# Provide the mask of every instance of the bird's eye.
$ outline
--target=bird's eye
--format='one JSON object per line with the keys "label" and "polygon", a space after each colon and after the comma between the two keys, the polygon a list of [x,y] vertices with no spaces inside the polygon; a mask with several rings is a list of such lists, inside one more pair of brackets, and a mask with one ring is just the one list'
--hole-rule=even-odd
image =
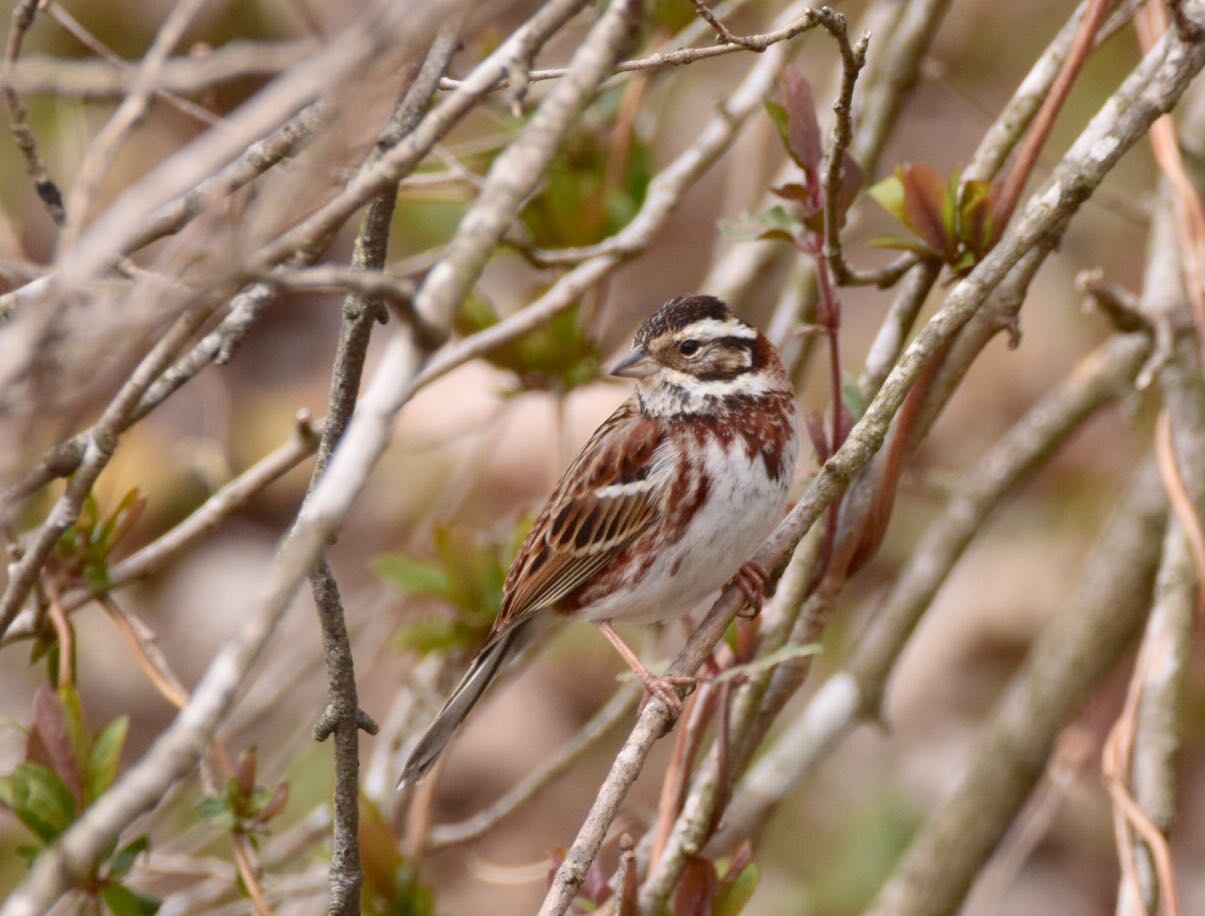
{"label": "bird's eye", "polygon": [[690,339],[680,342],[678,348],[680,353],[686,356],[693,356],[700,348],[700,344],[697,340]]}

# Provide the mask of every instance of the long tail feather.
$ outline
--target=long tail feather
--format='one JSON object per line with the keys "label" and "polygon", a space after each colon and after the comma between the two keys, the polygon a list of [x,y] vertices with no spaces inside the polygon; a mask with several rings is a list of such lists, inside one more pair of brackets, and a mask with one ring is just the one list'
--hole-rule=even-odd
{"label": "long tail feather", "polygon": [[416,784],[426,775],[463,721],[501,670],[504,662],[515,655],[527,642],[524,632],[529,626],[523,623],[494,638],[479,652],[441,710],[421,738],[409,756],[398,783],[398,788]]}

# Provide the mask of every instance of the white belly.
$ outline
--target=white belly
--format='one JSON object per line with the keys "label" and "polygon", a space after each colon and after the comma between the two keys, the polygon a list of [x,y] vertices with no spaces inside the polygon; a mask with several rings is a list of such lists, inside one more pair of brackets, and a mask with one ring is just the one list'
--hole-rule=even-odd
{"label": "white belly", "polygon": [[687,612],[724,585],[757,550],[782,519],[798,451],[798,440],[791,441],[784,457],[783,471],[778,479],[771,479],[760,454],[750,460],[739,437],[726,448],[717,441],[709,443],[704,465],[710,481],[707,496],[678,542],[663,547],[647,572],[641,578],[582,611],[588,620],[616,619],[643,622],[668,620]]}

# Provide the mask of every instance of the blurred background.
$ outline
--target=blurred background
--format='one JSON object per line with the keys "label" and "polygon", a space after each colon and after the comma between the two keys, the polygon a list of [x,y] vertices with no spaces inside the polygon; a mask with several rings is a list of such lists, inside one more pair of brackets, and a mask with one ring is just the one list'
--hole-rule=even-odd
{"label": "blurred background", "polygon": [[[497,602],[500,577],[526,522],[588,434],[628,393],[598,370],[621,351],[637,323],[668,297],[700,291],[717,257],[737,244],[720,227],[756,208],[783,156],[769,118],[755,115],[732,150],[688,193],[654,246],[548,328],[504,352],[453,371],[421,392],[400,416],[390,448],[329,555],[346,597],[363,705],[385,728],[379,738],[362,737],[366,794],[388,832],[401,726],[417,727],[455,676]],[[1101,414],[982,532],[939,595],[889,686],[883,728],[861,727],[780,810],[756,850],[763,877],[749,913],[847,915],[865,906],[922,819],[961,774],[978,727],[1039,629],[1075,588],[1076,573],[1149,436],[1149,413],[1134,399]],[[997,338],[982,356],[908,470],[884,549],[842,599],[812,680],[837,669],[949,488],[1017,418],[1110,332],[1106,320],[1083,309],[1073,281],[1077,271],[1102,265],[1111,280],[1139,290],[1156,168],[1143,142],[1110,175],[1041,272],[1022,311],[1021,346]],[[147,507],[120,549],[132,552],[181,520],[217,487],[287,439],[300,409],[322,416],[340,316],[338,295],[283,294],[227,366],[211,367],[131,431],[95,491],[102,510],[136,488]],[[591,244],[623,224],[639,204],[649,177],[685,147],[752,62],[737,54],[650,76],[635,111],[622,88],[606,91],[580,123],[520,228],[538,246]],[[591,626],[569,626],[493,691],[452,746],[436,791],[435,823],[459,820],[489,804],[567,739],[613,695],[623,665]],[[955,0],[872,179],[903,163],[929,162],[945,175],[966,161],[1003,102],[1069,14],[1072,2]],[[1109,802],[1099,774],[1099,746],[1117,711],[1129,672],[1124,665],[1060,743],[1038,842],[1020,870],[971,899],[967,912],[1079,916],[1112,912],[1118,877]],[[118,597],[151,624],[176,672],[191,687],[247,608],[307,486],[308,462],[261,492],[209,537]],[[626,729],[620,725],[539,797],[477,842],[433,855],[420,870],[439,914],[531,913],[542,896],[553,848],[569,844]],[[273,824],[273,837],[305,830],[332,790],[331,749],[310,736],[326,691],[318,627],[308,594],[302,594],[222,737],[232,751],[257,746],[261,783],[289,782],[289,803]],[[100,331],[84,339],[50,394],[7,397],[0,418],[0,471],[12,479],[52,443],[89,423],[131,360],[130,342]],[[91,724],[130,716],[125,762],[140,755],[174,712],[150,686],[104,612],[89,605],[78,611],[79,685]],[[278,42],[300,57],[342,16],[336,3],[213,0],[180,45],[194,55],[231,41]],[[1204,666],[1196,663],[1180,768],[1183,802],[1173,841],[1186,913],[1205,912]],[[21,284],[30,266],[51,260],[56,238],[8,136],[0,142],[0,292]],[[420,272],[451,234],[474,190],[471,182],[403,189],[393,221],[390,267]],[[26,99],[50,173],[69,185],[86,142],[113,111],[110,103],[42,92]],[[1134,34],[1124,29],[1090,60],[1058,122],[1047,156],[1052,162],[1139,58]],[[140,58],[171,4],[165,0],[95,0],[61,5],[118,56]],[[0,649],[0,774],[20,760],[34,692],[46,675],[25,641]],[[463,333],[517,310],[545,290],[551,276],[507,251],[496,255],[459,321]],[[187,115],[160,103],[114,162],[100,204],[203,128]],[[158,850],[203,858],[227,841],[193,813],[201,792],[193,781],[147,821]],[[483,107],[452,132],[446,156],[477,176],[522,123],[501,103]],[[873,289],[844,290],[843,360],[856,372],[891,296]],[[735,305],[745,319],[766,326],[790,274],[786,250]],[[26,58],[83,59],[94,54],[52,17],[44,15],[26,39]],[[887,215],[865,200],[856,206],[845,246],[855,264],[886,263],[865,240],[893,228]],[[810,36],[797,57],[826,112],[835,73],[832,43]],[[521,2],[476,28],[451,70],[464,74],[525,12]],[[0,809],[0,896],[22,876],[26,829]],[[624,810],[627,825],[652,820],[667,746],[659,746]],[[253,72],[206,91],[196,101],[218,114],[231,110],[272,76]],[[651,2],[649,29],[673,35],[694,15],[688,0]],[[760,32],[782,5],[754,0],[728,20],[735,32]],[[818,361],[800,381],[800,409],[825,408],[825,369]],[[679,628],[643,635],[644,653],[662,665],[682,644]],[[289,193],[287,168],[247,203],[252,230],[275,196]],[[365,150],[382,119],[362,115],[344,143]],[[327,855],[321,838],[279,869],[298,872]],[[548,47],[539,65],[563,62],[582,23]],[[346,264],[354,225],[333,244],[326,260]],[[59,491],[52,487],[30,506],[26,524],[39,520]],[[383,114],[399,83],[384,74],[377,101]],[[186,878],[162,873],[148,889],[164,894]],[[866,3],[838,4],[856,24]],[[370,355],[369,372],[389,329],[381,329]]]}

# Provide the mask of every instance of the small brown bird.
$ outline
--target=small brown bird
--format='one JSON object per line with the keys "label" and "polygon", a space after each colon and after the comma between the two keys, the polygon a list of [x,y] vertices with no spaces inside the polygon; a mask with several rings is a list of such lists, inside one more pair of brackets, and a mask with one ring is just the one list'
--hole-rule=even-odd
{"label": "small brown bird", "polygon": [[421,780],[508,658],[514,656],[542,627],[562,618],[594,621],[646,685],[677,711],[682,705],[673,680],[652,675],[610,625],[612,620],[661,621],[681,615],[731,579],[758,605],[766,571],[748,560],[782,518],[799,449],[794,394],[777,352],[765,335],[734,316],[722,301],[705,295],[672,299],[646,320],[635,335],[634,350],[612,370],[613,375],[638,379],[634,392],[595,432],[559,481],[508,571],[500,613],[489,638],[407,760],[398,786]]}

